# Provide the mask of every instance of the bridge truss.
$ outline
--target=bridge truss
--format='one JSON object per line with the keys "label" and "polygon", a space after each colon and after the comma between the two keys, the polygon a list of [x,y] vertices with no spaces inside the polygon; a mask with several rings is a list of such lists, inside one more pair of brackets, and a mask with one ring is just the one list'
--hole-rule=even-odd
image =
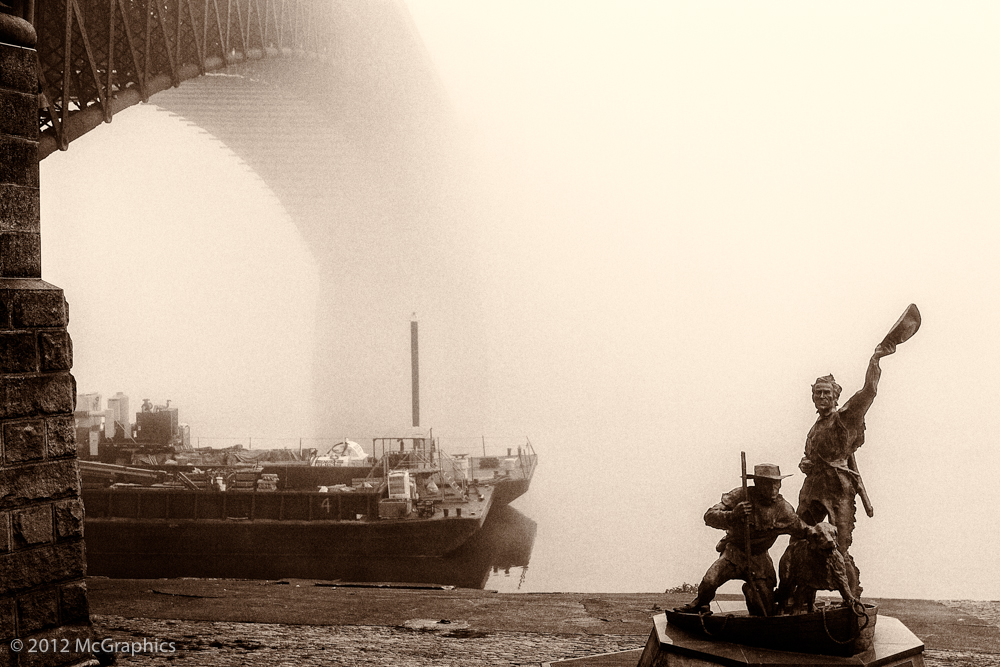
{"label": "bridge truss", "polygon": [[249,59],[304,53],[324,58],[333,50],[333,0],[44,0],[28,2],[25,17],[36,27],[39,64],[40,108],[39,160],[56,150],[65,150],[71,141],[104,122],[110,122],[115,113],[183,81]]}

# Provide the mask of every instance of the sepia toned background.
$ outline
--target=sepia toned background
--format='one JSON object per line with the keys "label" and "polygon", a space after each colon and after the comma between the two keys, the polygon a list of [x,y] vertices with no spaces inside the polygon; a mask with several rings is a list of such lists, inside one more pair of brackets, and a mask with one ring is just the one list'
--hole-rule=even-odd
{"label": "sepia toned background", "polygon": [[[529,436],[541,458],[533,488],[515,506],[539,524],[529,571],[497,576],[490,585],[506,590],[655,591],[701,578],[721,534],[702,525],[702,512],[739,483],[739,452],[794,473],[814,413],[808,387],[817,376],[834,373],[847,395],[860,388],[869,354],[909,302],[918,304],[925,322],[918,334],[882,363],[883,375],[858,460],[875,508],[875,518],[860,517],[853,550],[867,596],[997,599],[1000,589],[993,563],[1000,523],[991,502],[1000,468],[997,440],[998,233],[1000,10],[989,4],[791,4],[409,1],[407,5],[446,98],[453,130],[454,180],[443,187],[468,233],[453,247],[434,234],[424,239],[440,270],[480,296],[468,331],[447,299],[448,281],[433,282],[442,293],[402,308],[377,341],[387,362],[376,377],[396,399],[383,418],[387,428],[408,422],[408,320],[415,310],[421,323],[422,413],[441,437]],[[327,292],[309,247],[273,194],[217,140],[155,107],[156,97],[42,162],[43,276],[67,292],[79,390],[174,401],[195,437],[371,437],[372,433],[344,433],[350,415],[316,416],[312,359],[325,340],[314,313]],[[483,377],[456,377],[449,364],[457,348],[481,362]],[[359,312],[350,345],[368,346],[372,324]],[[477,414],[461,396],[463,383],[485,388]],[[373,380],[356,373],[342,381],[344,396]],[[80,180],[81,164],[112,171],[109,177]],[[794,506],[803,475],[796,473],[782,489]],[[373,298],[394,285],[372,284]]]}

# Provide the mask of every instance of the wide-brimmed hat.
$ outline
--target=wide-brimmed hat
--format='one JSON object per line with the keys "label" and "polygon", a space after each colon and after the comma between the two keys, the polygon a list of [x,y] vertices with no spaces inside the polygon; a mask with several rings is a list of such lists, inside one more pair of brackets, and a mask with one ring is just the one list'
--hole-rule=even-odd
{"label": "wide-brimmed hat", "polygon": [[754,473],[751,475],[747,475],[748,479],[759,479],[780,480],[793,475],[781,475],[780,472],[779,466],[774,464],[764,463],[766,464],[759,464],[754,466]]}

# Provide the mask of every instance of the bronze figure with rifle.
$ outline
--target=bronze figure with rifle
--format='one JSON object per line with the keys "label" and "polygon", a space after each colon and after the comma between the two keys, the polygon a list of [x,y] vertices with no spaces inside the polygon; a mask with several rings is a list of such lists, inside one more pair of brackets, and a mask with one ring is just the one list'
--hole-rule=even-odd
{"label": "bronze figure with rifle", "polygon": [[[774,590],[777,584],[777,577],[773,562],[768,551],[782,533],[797,538],[805,538],[808,528],[791,506],[780,494],[781,480],[791,475],[781,475],[779,466],[767,463],[755,465],[753,475],[746,474],[745,454],[743,458],[742,486],[723,494],[721,501],[707,510],[704,519],[708,526],[727,531],[717,547],[720,556],[709,568],[699,585],[697,597],[678,611],[703,613],[709,611],[709,605],[721,585],[732,580],[744,580],[743,590],[751,615],[770,616],[774,609]],[[747,486],[747,479],[755,481],[753,486]]]}

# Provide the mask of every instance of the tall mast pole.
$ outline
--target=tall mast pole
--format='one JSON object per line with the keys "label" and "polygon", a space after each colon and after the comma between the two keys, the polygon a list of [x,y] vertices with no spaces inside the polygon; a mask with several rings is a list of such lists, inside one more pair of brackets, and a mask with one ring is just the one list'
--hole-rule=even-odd
{"label": "tall mast pole", "polygon": [[418,343],[418,323],[416,319],[411,319],[411,367],[412,387],[411,391],[412,397],[412,416],[413,426],[417,428],[420,424],[419,413],[419,366]]}

